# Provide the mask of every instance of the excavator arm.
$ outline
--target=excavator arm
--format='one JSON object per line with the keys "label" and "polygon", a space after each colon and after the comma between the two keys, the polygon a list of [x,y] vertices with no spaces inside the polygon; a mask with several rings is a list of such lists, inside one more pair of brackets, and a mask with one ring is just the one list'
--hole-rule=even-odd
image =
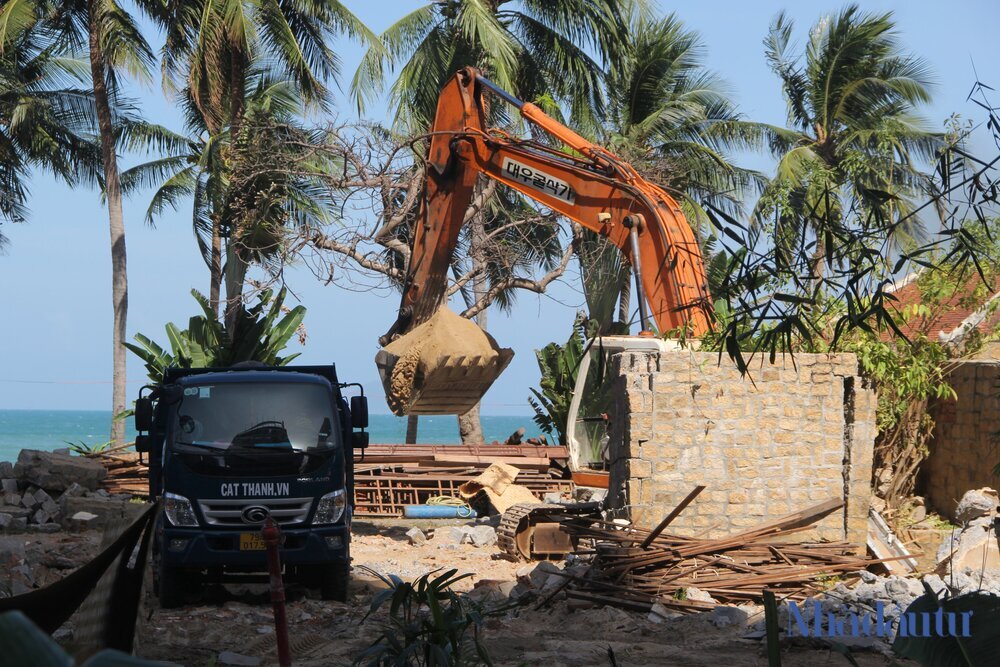
{"label": "excavator arm", "polygon": [[[655,185],[644,180],[629,164],[549,117],[533,104],[521,102],[496,86],[471,67],[459,71],[442,89],[430,137],[425,188],[398,318],[380,342],[395,349],[377,359],[388,396],[393,392],[392,371],[406,345],[394,340],[421,326],[426,329],[444,304],[451,258],[474,195],[476,178],[481,172],[608,239],[620,248],[636,273],[643,330],[648,329],[649,315],[661,332],[684,328],[697,337],[709,329],[710,302],[700,248],[676,201]],[[411,375],[417,385],[403,400],[389,403],[400,414],[456,414],[474,406],[506,365],[512,355],[487,338],[497,357],[437,359]],[[519,139],[487,126],[483,95],[489,91],[518,108],[524,119],[561,141],[571,151],[563,152],[536,141]],[[435,388],[444,392],[434,398]]]}

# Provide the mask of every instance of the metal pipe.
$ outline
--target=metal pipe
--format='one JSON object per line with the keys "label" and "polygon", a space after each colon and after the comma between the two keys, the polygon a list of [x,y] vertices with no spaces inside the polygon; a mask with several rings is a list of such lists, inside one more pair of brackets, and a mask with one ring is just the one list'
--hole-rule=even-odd
{"label": "metal pipe", "polygon": [[483,76],[479,75],[476,78],[480,83],[507,102],[520,110],[524,105],[525,103],[514,96]]}
{"label": "metal pipe", "polygon": [[265,542],[270,580],[270,595],[272,603],[277,646],[278,661],[280,667],[291,667],[292,663],[290,653],[287,618],[285,603],[285,592],[282,578],[279,548],[281,532],[274,520],[269,515],[261,532]]}
{"label": "metal pipe", "polygon": [[639,241],[638,235],[643,221],[640,216],[629,215],[624,217],[623,224],[629,231],[631,251],[632,268],[635,279],[640,321],[642,333],[651,332],[648,309],[642,280],[640,254]]}

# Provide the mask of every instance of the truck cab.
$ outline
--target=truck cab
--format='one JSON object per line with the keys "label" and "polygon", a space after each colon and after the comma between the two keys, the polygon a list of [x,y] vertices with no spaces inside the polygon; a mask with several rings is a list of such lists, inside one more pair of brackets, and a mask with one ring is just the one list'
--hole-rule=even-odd
{"label": "truck cab", "polygon": [[267,569],[261,528],[269,516],[279,525],[282,534],[281,559],[286,577],[320,588],[324,599],[345,600],[350,568],[350,533],[353,498],[353,465],[355,454],[367,447],[367,403],[363,395],[352,397],[349,405],[341,391],[350,385],[339,384],[334,366],[269,367],[253,364],[233,368],[168,369],[161,383],[136,402],[136,430],[149,432],[137,438],[137,450],[149,453],[151,498],[162,501],[154,541],[154,575],[162,607],[183,605],[189,592],[206,580],[253,580]]}

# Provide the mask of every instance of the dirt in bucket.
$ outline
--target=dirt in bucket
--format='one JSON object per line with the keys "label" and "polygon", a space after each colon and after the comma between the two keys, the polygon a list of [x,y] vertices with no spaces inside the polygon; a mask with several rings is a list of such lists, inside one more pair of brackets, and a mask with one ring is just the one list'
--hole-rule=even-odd
{"label": "dirt in bucket", "polygon": [[481,357],[484,363],[494,361],[499,355],[500,348],[494,339],[473,322],[458,315],[445,306],[438,309],[430,319],[385,346],[384,351],[399,358],[391,372],[387,401],[391,410],[398,414],[405,412],[414,396],[421,388],[417,386],[417,378],[425,376],[445,363],[448,357]]}

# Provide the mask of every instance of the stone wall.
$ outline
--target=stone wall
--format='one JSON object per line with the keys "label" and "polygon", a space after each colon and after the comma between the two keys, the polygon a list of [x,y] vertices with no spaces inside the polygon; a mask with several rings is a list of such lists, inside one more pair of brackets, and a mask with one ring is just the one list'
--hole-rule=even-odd
{"label": "stone wall", "polygon": [[957,363],[947,379],[957,394],[957,399],[938,403],[932,410],[931,415],[935,422],[929,457],[922,469],[922,484],[927,501],[931,508],[952,519],[958,501],[966,491],[987,486],[1000,489],[1000,478],[993,475],[992,469],[1000,460],[1000,362],[989,360],[976,360]]}
{"label": "stone wall", "polygon": [[753,368],[745,379],[725,356],[684,350],[657,354],[625,353],[613,357],[611,373],[617,383],[609,444],[611,464],[609,497],[611,506],[623,509],[637,525],[654,526],[697,484],[707,487],[669,528],[676,533],[721,536],[745,529],[833,497],[845,498],[846,507],[822,521],[804,536],[865,544],[875,422],[875,395],[858,376],[855,355],[800,355]]}

